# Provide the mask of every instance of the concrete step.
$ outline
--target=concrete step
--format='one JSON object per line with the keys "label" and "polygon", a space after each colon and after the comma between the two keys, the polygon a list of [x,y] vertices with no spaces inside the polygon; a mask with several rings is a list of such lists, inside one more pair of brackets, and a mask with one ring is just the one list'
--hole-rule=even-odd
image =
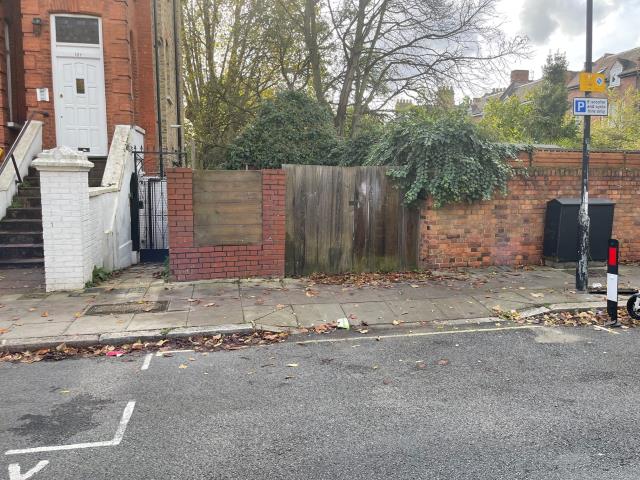
{"label": "concrete step", "polygon": [[33,258],[31,259],[20,259],[4,260],[0,260],[0,268],[21,268],[44,267],[44,258]]}
{"label": "concrete step", "polygon": [[42,219],[4,219],[0,221],[0,231],[25,232],[42,232]]}
{"label": "concrete step", "polygon": [[14,198],[14,203],[20,208],[41,208],[41,197],[32,197],[18,194]]}
{"label": "concrete step", "polygon": [[24,177],[21,185],[25,187],[35,187],[39,188],[40,186],[40,178],[38,177],[34,177],[30,176],[28,177]]}
{"label": "concrete step", "polygon": [[4,260],[8,260],[42,258],[44,254],[42,244],[0,244],[0,259]]}
{"label": "concrete step", "polygon": [[43,236],[42,231],[36,232],[20,232],[4,231],[0,231],[0,244],[43,244]]}
{"label": "concrete step", "polygon": [[21,196],[40,197],[40,187],[38,186],[36,187],[20,185],[18,188],[18,195]]}
{"label": "concrete step", "polygon": [[42,211],[41,207],[9,207],[6,212],[5,219],[42,219]]}

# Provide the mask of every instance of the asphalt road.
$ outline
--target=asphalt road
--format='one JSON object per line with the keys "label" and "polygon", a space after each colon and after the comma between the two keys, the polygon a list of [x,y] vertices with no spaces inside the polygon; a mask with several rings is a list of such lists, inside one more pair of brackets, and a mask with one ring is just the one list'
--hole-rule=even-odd
{"label": "asphalt road", "polygon": [[[639,427],[640,421],[640,330],[623,330],[619,335],[591,329],[535,328],[402,336],[375,341],[361,336],[342,341],[300,345],[294,342],[237,351],[204,354],[178,353],[169,358],[153,357],[147,370],[141,370],[146,356],[73,360],[29,365],[0,364],[0,479],[339,479],[640,479]],[[51,446],[54,450],[20,454],[20,450]],[[131,420],[122,419],[128,404]],[[57,450],[69,444],[84,448]],[[398,328],[391,333],[409,334]]]}

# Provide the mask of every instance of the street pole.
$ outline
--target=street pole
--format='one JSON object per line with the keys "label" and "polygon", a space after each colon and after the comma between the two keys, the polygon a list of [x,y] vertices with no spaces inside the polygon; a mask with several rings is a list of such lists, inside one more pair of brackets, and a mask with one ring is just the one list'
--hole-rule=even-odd
{"label": "street pole", "polygon": [[[582,173],[581,200],[578,218],[578,261],[576,271],[576,290],[584,292],[588,289],[588,265],[589,243],[589,233],[590,221],[588,213],[588,197],[590,136],[591,118],[588,114],[584,119],[583,151],[582,162]],[[586,53],[585,72],[592,73],[592,52],[593,0],[587,0],[586,37]],[[590,91],[585,92],[586,97],[590,97]]]}

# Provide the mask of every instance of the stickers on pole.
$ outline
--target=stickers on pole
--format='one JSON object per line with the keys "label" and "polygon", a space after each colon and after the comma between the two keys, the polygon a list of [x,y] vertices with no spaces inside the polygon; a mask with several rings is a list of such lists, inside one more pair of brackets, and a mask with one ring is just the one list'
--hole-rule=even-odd
{"label": "stickers on pole", "polygon": [[580,91],[587,92],[604,92],[606,89],[606,82],[605,75],[601,73],[581,72],[579,75],[579,87]]}
{"label": "stickers on pole", "polygon": [[591,98],[581,97],[573,99],[573,115],[578,116],[608,116],[608,99],[604,98]]}

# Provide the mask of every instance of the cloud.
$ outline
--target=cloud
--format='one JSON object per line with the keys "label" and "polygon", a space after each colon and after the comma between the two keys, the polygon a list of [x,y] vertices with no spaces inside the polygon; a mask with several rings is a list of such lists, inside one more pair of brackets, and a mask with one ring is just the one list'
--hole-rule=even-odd
{"label": "cloud", "polygon": [[[522,30],[534,44],[544,45],[556,31],[571,36],[580,34],[585,31],[586,13],[584,0],[524,0],[520,12],[520,21]],[[624,2],[609,0],[594,0],[594,24],[599,24],[623,6],[640,4],[640,0],[628,0]]]}

